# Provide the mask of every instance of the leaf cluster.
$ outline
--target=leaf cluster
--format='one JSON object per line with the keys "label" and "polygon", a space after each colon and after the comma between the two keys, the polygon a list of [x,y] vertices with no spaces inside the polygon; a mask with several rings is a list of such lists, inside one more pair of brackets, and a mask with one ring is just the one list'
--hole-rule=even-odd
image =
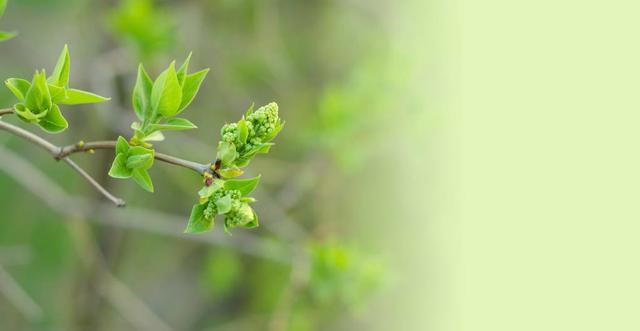
{"label": "leaf cluster", "polygon": [[312,298],[317,304],[351,309],[358,308],[373,294],[382,286],[385,274],[384,266],[378,259],[365,255],[353,247],[335,242],[331,240],[323,243],[317,243],[311,246],[311,275],[309,283],[309,290]]}
{"label": "leaf cluster", "polygon": [[119,137],[116,146],[116,155],[109,173],[111,177],[124,179],[129,178],[133,178],[135,182],[148,192],[153,192],[153,184],[147,170],[152,167],[154,160],[154,150],[145,148],[141,146],[130,146],[128,142],[123,137]]}
{"label": "leaf cluster", "polygon": [[200,201],[192,209],[191,217],[185,232],[190,233],[207,231],[213,229],[215,215],[225,215],[224,228],[228,234],[233,227],[252,228],[258,226],[258,218],[249,204],[256,200],[248,196],[258,184],[260,176],[248,179],[232,179],[243,174],[242,167],[246,167],[257,154],[267,153],[274,144],[272,141],[285,125],[278,115],[278,105],[274,102],[253,111],[253,105],[238,122],[225,124],[221,130],[221,140],[218,145],[217,162],[215,172],[218,177],[214,181],[213,177],[205,177],[205,186],[199,193]]}
{"label": "leaf cluster", "polygon": [[196,233],[208,231],[213,229],[215,216],[224,215],[224,226],[225,232],[230,233],[230,230],[235,227],[254,228],[259,225],[258,218],[256,214],[249,204],[256,200],[248,196],[255,189],[259,182],[260,176],[252,178],[244,179],[214,180],[211,185],[203,187],[198,193],[200,198],[200,202],[193,206],[191,215],[185,233]]}
{"label": "leaf cluster", "polygon": [[[145,190],[153,192],[153,185],[147,171],[153,164],[153,150],[150,142],[165,140],[162,131],[190,130],[198,127],[187,119],[176,117],[190,105],[200,88],[209,70],[205,69],[192,74],[188,73],[191,53],[177,71],[174,60],[154,81],[150,77],[141,63],[138,68],[138,74],[133,92],[132,103],[133,109],[139,121],[134,122],[131,127],[134,131],[133,137],[127,142],[123,137],[119,137],[116,155],[109,174],[115,178],[132,178]],[[132,158],[137,159],[141,155],[151,155],[148,163],[132,162]]]}
{"label": "leaf cluster", "polygon": [[162,131],[181,130],[187,130],[197,128],[193,123],[186,119],[176,117],[190,105],[210,69],[204,69],[192,74],[188,74],[191,53],[177,71],[174,60],[153,82],[141,63],[139,66],[137,79],[133,92],[132,106],[139,122],[133,122],[132,127],[134,134],[131,143],[135,145],[147,145],[151,141],[160,141],[164,139]]}
{"label": "leaf cluster", "polygon": [[[10,32],[0,31],[0,42],[8,40],[16,36],[18,34],[15,32]],[[0,0],[0,19],[3,16],[7,5],[7,0]]]}
{"label": "leaf cluster", "polygon": [[63,131],[68,127],[68,123],[62,114],[59,105],[75,105],[105,102],[109,99],[90,92],[69,88],[70,58],[67,45],[65,45],[60,55],[52,74],[48,78],[44,69],[35,73],[31,82],[18,78],[10,78],[5,81],[6,87],[15,95],[19,102],[14,105],[14,109],[19,118],[28,123],[36,124],[48,133],[58,133]]}

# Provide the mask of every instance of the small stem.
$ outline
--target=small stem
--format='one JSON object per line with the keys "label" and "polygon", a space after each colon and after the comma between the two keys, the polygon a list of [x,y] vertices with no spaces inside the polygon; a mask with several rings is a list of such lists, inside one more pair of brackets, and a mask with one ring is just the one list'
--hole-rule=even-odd
{"label": "small stem", "polygon": [[[116,141],[99,141],[84,143],[83,142],[63,147],[55,145],[41,137],[14,125],[5,122],[0,119],[0,129],[26,140],[44,149],[48,152],[57,160],[63,160],[91,184],[94,188],[119,207],[125,206],[125,202],[121,199],[114,196],[103,187],[83,169],[67,157],[72,154],[80,152],[92,151],[96,149],[116,149]],[[210,164],[203,164],[156,152],[154,154],[156,159],[163,162],[183,167],[194,171],[201,175],[207,173],[211,174],[215,173]],[[14,113],[13,109],[0,109],[0,115],[9,114]]]}
{"label": "small stem", "polygon": [[[115,141],[95,141],[93,142],[79,143],[67,146],[61,148],[55,158],[59,160],[65,158],[74,153],[83,152],[100,149],[115,149],[117,142]],[[210,165],[208,164],[202,164],[161,153],[155,152],[154,154],[156,159],[160,161],[190,169],[201,175],[206,172],[211,172]]]}
{"label": "small stem", "polygon": [[64,158],[64,161],[69,165],[97,190],[101,193],[111,201],[118,207],[125,207],[125,201],[121,199],[116,197],[109,192],[102,186],[91,176],[83,169],[75,163],[75,162],[68,158]]}
{"label": "small stem", "polygon": [[13,112],[15,111],[11,108],[6,108],[8,109],[0,109],[0,116],[11,114],[15,113]]}
{"label": "small stem", "polygon": [[5,122],[0,121],[0,129],[11,133],[17,136],[27,140],[35,144],[48,151],[50,154],[55,155],[60,152],[60,148],[46,140],[32,133],[21,128]]}

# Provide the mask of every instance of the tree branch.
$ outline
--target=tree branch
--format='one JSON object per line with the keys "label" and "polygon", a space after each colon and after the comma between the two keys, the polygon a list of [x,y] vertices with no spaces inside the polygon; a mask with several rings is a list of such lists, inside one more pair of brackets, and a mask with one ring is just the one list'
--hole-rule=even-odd
{"label": "tree branch", "polygon": [[[115,141],[96,141],[92,142],[82,142],[62,147],[59,152],[55,157],[58,160],[65,158],[72,154],[82,152],[88,152],[99,149],[115,149],[117,142]],[[156,152],[154,155],[157,160],[178,166],[180,166],[194,171],[201,175],[205,172],[211,172],[210,164],[202,164],[187,160],[186,160],[162,153]]]}
{"label": "tree branch", "polygon": [[[60,153],[61,148],[38,136],[21,128],[0,120],[0,130],[4,130],[28,141],[44,149],[54,156],[54,157]],[[116,206],[121,207],[125,205],[125,202],[121,199],[116,197],[110,193],[103,187],[83,169],[70,159],[65,158],[65,162],[74,170],[82,175],[92,186],[116,205]]]}
{"label": "tree branch", "polygon": [[[98,191],[117,206],[122,208],[125,204],[124,201],[110,193],[83,169],[70,159],[68,157],[72,154],[80,152],[90,152],[99,149],[115,149],[116,145],[116,141],[98,141],[85,143],[83,142],[63,147],[55,145],[41,137],[14,125],[4,122],[0,120],[0,129],[26,140],[44,149],[48,152],[57,160],[63,160],[86,180]],[[153,154],[157,160],[170,164],[186,168],[194,171],[203,176],[204,172],[212,173],[211,164],[202,164],[157,152]],[[0,109],[0,116],[14,113],[14,109]]]}
{"label": "tree branch", "polygon": [[68,158],[64,158],[64,161],[72,168],[77,172],[98,191],[106,197],[111,201],[118,207],[124,207],[126,203],[121,199],[116,197],[109,192],[102,186],[90,175],[83,169],[75,163],[75,162]]}

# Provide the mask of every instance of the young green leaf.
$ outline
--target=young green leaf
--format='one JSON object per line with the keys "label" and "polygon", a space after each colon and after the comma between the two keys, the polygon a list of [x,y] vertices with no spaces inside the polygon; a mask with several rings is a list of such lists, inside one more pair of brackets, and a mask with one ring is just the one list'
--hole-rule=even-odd
{"label": "young green leaf", "polygon": [[215,180],[212,185],[203,187],[198,193],[201,198],[208,198],[224,186],[224,181],[220,180]]}
{"label": "young green leaf", "polygon": [[237,124],[238,130],[238,134],[241,144],[245,144],[247,140],[249,132],[246,122],[245,118],[243,117]]}
{"label": "young green leaf", "polygon": [[137,117],[142,121],[149,116],[149,112],[151,108],[151,95],[153,86],[153,82],[147,73],[142,64],[140,64],[138,68],[138,74],[136,82],[133,92],[133,107]]}
{"label": "young green leaf", "polygon": [[70,63],[70,58],[68,49],[68,45],[65,45],[60,55],[52,75],[47,79],[47,82],[58,87],[67,88],[69,83]]}
{"label": "young green leaf", "polygon": [[180,86],[183,86],[184,84],[185,79],[187,75],[190,60],[192,56],[192,52],[191,51],[179,69],[177,73],[177,76]]}
{"label": "young green leaf", "polygon": [[152,88],[151,99],[152,108],[154,114],[160,114],[166,117],[172,117],[178,112],[178,108],[182,99],[182,90],[178,81],[175,69],[175,62],[172,62],[168,68],[158,76]]}
{"label": "young green leaf", "polygon": [[116,155],[116,156],[108,173],[110,177],[124,179],[132,177],[132,170],[126,166],[127,157],[125,153],[120,153]]}
{"label": "young green leaf", "polygon": [[119,136],[117,140],[116,147],[116,154],[123,154],[127,155],[130,148],[130,147],[127,141],[124,137],[120,136]]}
{"label": "young green leaf", "polygon": [[36,123],[43,117],[47,115],[47,112],[43,112],[36,114],[35,114],[30,110],[22,103],[17,103],[19,104],[14,105],[14,109],[19,118],[24,121],[28,123]]}
{"label": "young green leaf", "polygon": [[144,168],[146,167],[148,169],[149,165],[153,160],[153,156],[150,154],[142,154],[140,155],[132,155],[128,157],[126,163],[126,167],[131,169]]}
{"label": "young green leaf", "polygon": [[28,90],[31,86],[30,82],[26,80],[17,78],[10,78],[5,81],[5,85],[20,101],[24,100]]}
{"label": "young green leaf", "polygon": [[68,126],[68,122],[66,120],[62,115],[59,108],[57,104],[53,104],[51,108],[47,111],[45,116],[40,120],[38,124],[46,131],[50,133],[58,133],[65,130]]}
{"label": "young green leaf", "polygon": [[67,98],[67,91],[65,88],[50,84],[46,84],[50,92],[52,101],[54,103],[59,103]]}
{"label": "young green leaf", "polygon": [[150,125],[150,129],[155,130],[173,130],[173,131],[193,129],[197,128],[197,126],[188,120],[181,118],[171,118],[166,123],[162,124],[154,124]]}
{"label": "young green leaf", "polygon": [[[0,42],[11,39],[17,35],[17,33],[13,32],[6,32],[0,31]],[[6,8],[7,2],[6,0],[0,0],[0,18],[2,17],[4,13]]]}
{"label": "young green leaf", "polygon": [[0,31],[0,42],[5,41],[11,39],[17,35],[17,33],[13,32],[8,32]]}
{"label": "young green leaf", "polygon": [[147,170],[140,168],[132,170],[132,177],[137,184],[147,191],[153,193],[154,191],[153,184]]}
{"label": "young green leaf", "polygon": [[4,15],[5,9],[6,11],[7,0],[0,0],[0,18]]}
{"label": "young green leaf", "polygon": [[184,233],[199,233],[208,231],[212,229],[214,225],[213,218],[208,218],[204,217],[204,212],[207,207],[204,205],[197,204],[193,206],[189,221]]}
{"label": "young green leaf", "polygon": [[230,190],[239,190],[242,196],[246,196],[254,190],[258,184],[261,176],[256,177],[247,179],[231,179],[225,181],[224,188]]}
{"label": "young green leaf", "polygon": [[248,223],[243,226],[248,229],[255,228],[259,226],[259,220],[257,214],[252,209],[253,216],[253,220]]}
{"label": "young green leaf", "polygon": [[40,72],[36,72],[34,76],[32,84],[27,92],[25,96],[25,106],[32,111],[39,112],[43,112],[51,108],[52,103],[50,94],[47,85],[44,71]]}
{"label": "young green leaf", "polygon": [[195,97],[200,88],[200,87],[210,69],[205,69],[200,71],[193,74],[187,76],[182,87],[181,100],[177,113],[182,112],[185,108],[189,106]]}
{"label": "young green leaf", "polygon": [[237,158],[238,154],[237,152],[234,144],[229,142],[220,142],[218,147],[219,155],[223,165],[232,165],[235,159]]}
{"label": "young green leaf", "polygon": [[88,104],[99,103],[104,102],[110,100],[110,98],[103,97],[93,93],[85,91],[74,89],[66,89],[67,97],[63,100],[59,102],[60,104],[71,105]]}
{"label": "young green leaf", "polygon": [[[129,158],[127,160],[127,166],[131,168],[137,168],[148,169],[152,167],[154,158],[154,150],[145,148],[140,146],[135,146],[130,148],[128,154]],[[131,166],[129,165],[131,162]],[[137,157],[142,156],[144,157]]]}
{"label": "young green leaf", "polygon": [[233,167],[229,168],[219,169],[219,174],[224,178],[234,178],[240,176],[244,173],[244,171],[236,167]]}
{"label": "young green leaf", "polygon": [[230,196],[226,195],[215,201],[216,206],[218,210],[218,214],[220,215],[228,213],[231,209],[232,205],[232,200]]}

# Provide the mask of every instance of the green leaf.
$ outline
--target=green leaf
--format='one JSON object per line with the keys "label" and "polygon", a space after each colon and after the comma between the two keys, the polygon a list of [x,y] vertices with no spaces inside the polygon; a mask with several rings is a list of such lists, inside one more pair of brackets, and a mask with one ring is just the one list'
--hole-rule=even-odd
{"label": "green leaf", "polygon": [[25,96],[25,106],[32,111],[35,111],[36,113],[44,111],[50,109],[52,103],[50,94],[47,85],[44,71],[40,72],[36,72],[34,76],[32,84],[27,92]]}
{"label": "green leaf", "polygon": [[236,167],[233,167],[229,168],[221,169],[220,168],[219,173],[223,178],[234,178],[240,176],[244,173],[244,171]]}
{"label": "green leaf", "polygon": [[140,64],[138,68],[138,74],[135,86],[133,92],[133,99],[132,101],[134,110],[137,116],[140,120],[144,120],[149,114],[151,107],[151,95],[153,86],[153,82],[147,73],[142,64]]}
{"label": "green leaf", "polygon": [[24,105],[25,104],[19,103],[15,105],[14,104],[14,109],[19,118],[24,121],[28,123],[36,123],[43,117],[47,115],[47,111],[42,112],[37,114],[35,114]]}
{"label": "green leaf", "polygon": [[11,39],[17,35],[17,33],[15,32],[8,32],[0,31],[0,42],[5,41]]}
{"label": "green leaf", "polygon": [[145,138],[141,139],[145,142],[152,141],[164,141],[165,137],[162,132],[158,131],[155,131],[143,137]]}
{"label": "green leaf", "polygon": [[183,233],[199,233],[209,231],[213,228],[214,225],[213,218],[207,219],[204,216],[204,212],[206,208],[206,205],[197,204],[193,206],[188,224]]}
{"label": "green leaf", "polygon": [[267,142],[268,142],[275,138],[280,131],[281,131],[284,126],[285,122],[280,122],[275,126],[274,130],[264,137],[264,141]]}
{"label": "green leaf", "polygon": [[69,84],[70,62],[70,58],[67,44],[65,45],[60,55],[52,75],[47,79],[47,82],[53,85],[66,88]]}
{"label": "green leaf", "polygon": [[232,205],[232,200],[230,196],[226,195],[215,201],[216,206],[218,211],[219,216],[220,215],[228,213],[231,209]]}
{"label": "green leaf", "polygon": [[171,130],[175,131],[193,129],[197,128],[197,126],[188,120],[181,118],[171,118],[166,123],[162,124],[152,124],[149,129],[156,130]]}
{"label": "green leaf", "polygon": [[125,153],[118,153],[115,158],[109,171],[109,176],[116,178],[122,178],[120,179],[130,178],[132,175],[132,170],[126,166],[127,157]]}
{"label": "green leaf", "polygon": [[182,90],[178,81],[175,69],[175,62],[172,62],[168,68],[156,79],[152,88],[151,99],[153,114],[160,114],[166,117],[171,117],[177,114],[182,98]]}
{"label": "green leaf", "polygon": [[[153,166],[154,156],[154,150],[145,148],[140,146],[134,146],[129,149],[127,162],[127,166],[131,168],[137,168],[148,169]],[[139,156],[144,156],[141,158],[137,157]],[[131,162],[132,166],[128,166]]]}
{"label": "green leaf", "polygon": [[59,102],[60,104],[71,105],[88,104],[99,103],[104,102],[110,100],[110,98],[103,97],[93,93],[85,91],[74,89],[67,89],[67,98]]}
{"label": "green leaf", "polygon": [[240,191],[242,196],[246,196],[252,192],[257,186],[259,182],[261,175],[256,177],[247,179],[234,179],[226,180],[224,186],[225,189],[236,190]]}
{"label": "green leaf", "polygon": [[198,193],[200,197],[204,199],[208,198],[224,186],[224,181],[220,180],[213,180],[215,181],[211,184],[213,185],[203,187]]}
{"label": "green leaf", "polygon": [[127,168],[135,169],[138,168],[149,168],[149,164],[153,162],[153,156],[148,154],[144,154],[140,155],[132,155],[127,158],[126,164]]}
{"label": "green leaf", "polygon": [[180,86],[183,86],[184,84],[185,79],[187,75],[190,60],[192,56],[192,52],[191,51],[179,69],[177,73],[177,76]]}
{"label": "green leaf", "polygon": [[189,106],[195,97],[199,90],[201,85],[210,69],[205,69],[200,71],[193,74],[187,76],[184,83],[182,87],[181,99],[180,105],[178,109],[178,113],[182,111]]}
{"label": "green leaf", "polygon": [[59,103],[62,101],[67,98],[67,93],[65,88],[50,84],[46,84],[49,90],[51,95],[52,103]]}
{"label": "green leaf", "polygon": [[0,0],[0,18],[4,15],[5,9],[6,11],[7,0]]}
{"label": "green leaf", "polygon": [[128,155],[129,150],[130,148],[129,144],[125,138],[121,136],[119,136],[117,140],[116,147],[116,154],[125,154],[125,156]]}
{"label": "green leaf", "polygon": [[139,168],[140,169],[134,169],[132,172],[132,177],[137,184],[147,191],[153,193],[154,191],[153,184],[147,170]]}
{"label": "green leaf", "polygon": [[[3,41],[8,40],[16,36],[18,34],[14,32],[6,32],[0,31],[0,42]],[[7,2],[6,0],[0,0],[0,18],[3,16],[6,8]]]}
{"label": "green leaf", "polygon": [[235,159],[237,158],[238,154],[237,152],[234,144],[229,142],[220,142],[218,148],[219,156],[221,160],[223,165],[232,165]]}
{"label": "green leaf", "polygon": [[247,140],[249,132],[246,122],[245,118],[243,117],[237,124],[238,132],[240,141],[244,144]]}
{"label": "green leaf", "polygon": [[275,144],[273,143],[265,143],[260,146],[260,147],[257,151],[257,153],[268,153],[273,145]]}
{"label": "green leaf", "polygon": [[248,223],[243,226],[248,229],[255,228],[259,226],[259,220],[257,214],[252,209],[253,216],[253,220]]}
{"label": "green leaf", "polygon": [[40,120],[38,124],[46,131],[50,133],[58,133],[64,131],[68,127],[68,123],[61,113],[57,104],[53,104],[51,108],[47,111],[45,116]]}
{"label": "green leaf", "polygon": [[22,102],[25,98],[27,92],[31,86],[30,82],[26,80],[17,78],[10,78],[5,81],[5,84],[10,91]]}
{"label": "green leaf", "polygon": [[252,103],[250,107],[248,108],[246,112],[246,116],[247,116],[251,115],[254,111],[255,103]]}

